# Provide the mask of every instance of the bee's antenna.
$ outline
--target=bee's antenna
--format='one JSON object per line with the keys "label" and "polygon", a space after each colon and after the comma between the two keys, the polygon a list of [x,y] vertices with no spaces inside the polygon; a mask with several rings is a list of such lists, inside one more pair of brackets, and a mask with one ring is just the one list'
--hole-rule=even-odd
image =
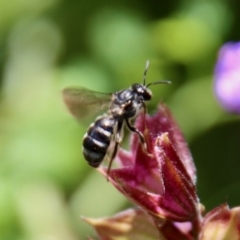
{"label": "bee's antenna", "polygon": [[143,75],[143,85],[147,87],[147,88],[152,85],[159,84],[171,84],[171,81],[166,80],[162,80],[150,83],[146,85],[146,76],[150,63],[150,61],[148,60],[146,61],[146,65]]}
{"label": "bee's antenna", "polygon": [[143,75],[143,83],[144,87],[146,83],[146,76],[149,66],[150,62],[151,61],[147,60],[145,69]]}
{"label": "bee's antenna", "polygon": [[152,85],[159,84],[171,84],[171,81],[167,80],[158,80],[160,81],[153,82],[146,85],[147,88]]}

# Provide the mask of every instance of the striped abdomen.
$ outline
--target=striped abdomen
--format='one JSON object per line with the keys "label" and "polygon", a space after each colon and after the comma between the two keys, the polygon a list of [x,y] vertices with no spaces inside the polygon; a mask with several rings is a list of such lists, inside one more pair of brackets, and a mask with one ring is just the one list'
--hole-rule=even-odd
{"label": "striped abdomen", "polygon": [[115,125],[116,125],[116,120],[114,119],[110,116],[104,116],[99,118],[92,124],[91,124],[88,130],[83,139],[83,154],[85,158],[92,167],[98,167],[103,160],[106,154],[108,149],[111,142],[112,137]]}

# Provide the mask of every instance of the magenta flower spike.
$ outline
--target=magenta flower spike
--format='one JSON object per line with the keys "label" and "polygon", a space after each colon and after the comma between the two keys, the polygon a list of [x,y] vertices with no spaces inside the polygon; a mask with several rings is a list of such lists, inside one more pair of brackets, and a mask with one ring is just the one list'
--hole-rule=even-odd
{"label": "magenta flower spike", "polygon": [[[153,116],[139,116],[136,122],[136,126],[144,135],[147,142],[148,150],[151,156],[144,152],[137,136],[133,133],[130,152],[120,150],[117,157],[120,167],[116,169],[112,169],[109,174],[109,181],[122,193],[133,202],[146,211],[156,219],[166,219],[171,221],[184,222],[188,221],[195,222],[195,219],[199,219],[199,201],[196,192],[195,184],[196,180],[196,170],[189,150],[182,134],[179,128],[173,118],[170,112],[165,105],[161,104],[157,113]],[[102,167],[98,170],[106,176],[107,174],[107,169]]]}
{"label": "magenta flower spike", "polygon": [[215,75],[214,88],[216,96],[220,103],[226,110],[231,112],[240,114],[240,42],[231,42],[226,44],[220,49],[217,63],[215,69]]}

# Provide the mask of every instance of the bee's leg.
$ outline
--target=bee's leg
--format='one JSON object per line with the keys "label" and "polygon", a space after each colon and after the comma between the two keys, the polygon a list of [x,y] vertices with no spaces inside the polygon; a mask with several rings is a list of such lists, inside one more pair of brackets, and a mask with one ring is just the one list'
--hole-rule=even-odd
{"label": "bee's leg", "polygon": [[117,153],[119,143],[117,142],[113,143],[115,144],[114,147],[113,152],[110,159],[107,171],[107,180],[108,182],[108,177],[111,169],[112,163]]}
{"label": "bee's leg", "polygon": [[138,134],[139,139],[142,146],[143,151],[147,154],[147,155],[152,156],[152,154],[148,152],[147,145],[144,137],[141,131],[140,131],[136,128],[130,124],[129,119],[125,119],[126,123],[127,126],[129,130]]}
{"label": "bee's leg", "polygon": [[144,118],[147,113],[147,108],[145,102],[142,103],[142,104],[144,116]]}
{"label": "bee's leg", "polygon": [[115,132],[114,141],[114,145],[115,143],[113,150],[109,163],[107,171],[107,179],[108,181],[108,177],[111,169],[112,163],[114,159],[116,156],[118,148],[119,143],[122,141],[123,135],[122,129],[123,127],[123,121],[119,121],[117,125],[116,134]]}
{"label": "bee's leg", "polygon": [[142,103],[144,118],[144,128],[146,129],[147,128],[145,119],[147,112],[147,108],[145,103],[144,102]]}

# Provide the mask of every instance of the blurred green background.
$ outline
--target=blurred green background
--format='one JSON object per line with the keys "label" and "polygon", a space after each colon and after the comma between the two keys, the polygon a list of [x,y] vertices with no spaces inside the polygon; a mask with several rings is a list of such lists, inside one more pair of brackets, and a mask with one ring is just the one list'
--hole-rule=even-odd
{"label": "blurred green background", "polygon": [[[0,63],[1,85],[0,120],[0,240],[66,240],[86,239],[86,236],[94,236],[93,230],[81,220],[80,216],[97,217],[111,215],[130,205],[101,175],[87,165],[81,154],[81,139],[89,124],[94,118],[79,124],[69,114],[62,101],[61,90],[69,86],[83,86],[97,91],[111,92],[128,87],[135,82],[141,82],[146,60],[150,60],[150,67],[147,77],[148,82],[160,79],[172,80],[172,85],[160,85],[153,87],[154,99],[149,105],[149,112],[154,112],[159,101],[163,101],[168,104],[183,130],[192,152],[198,171],[198,191],[201,201],[208,210],[227,201],[232,207],[240,204],[240,127],[239,118],[227,113],[218,105],[213,93],[213,71],[218,49],[226,41],[239,40],[240,2],[223,0],[201,1],[172,0],[168,1],[131,1],[123,0],[119,1],[49,0],[0,0]],[[127,133],[124,146],[128,146]]]}

